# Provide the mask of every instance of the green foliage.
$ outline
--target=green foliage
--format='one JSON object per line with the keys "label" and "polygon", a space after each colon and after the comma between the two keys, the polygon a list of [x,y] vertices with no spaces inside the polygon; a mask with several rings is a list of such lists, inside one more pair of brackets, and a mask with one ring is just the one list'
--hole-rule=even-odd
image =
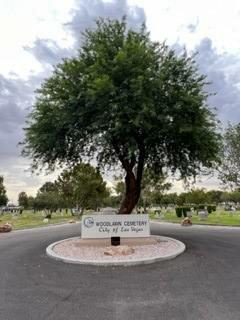
{"label": "green foliage", "polygon": [[175,209],[177,217],[182,217],[182,207],[176,207]]}
{"label": "green foliage", "polygon": [[8,200],[6,193],[6,189],[3,183],[4,181],[4,180],[3,176],[0,176],[0,206],[3,206],[7,204]]}
{"label": "green foliage", "polygon": [[45,183],[44,183],[39,190],[40,193],[51,192],[57,192],[57,187],[55,182],[51,182],[49,181]]}
{"label": "green foliage", "polygon": [[[206,220],[201,220],[201,218],[197,215],[193,215],[191,219],[193,223],[193,224],[218,225],[240,226],[240,211],[235,211],[233,215],[228,212],[227,212],[219,210],[216,212],[212,212],[208,217]],[[169,211],[165,213],[164,217],[164,221],[174,222],[179,223],[181,223],[181,217],[177,217],[175,212],[174,211],[170,212]]]}
{"label": "green foliage", "polygon": [[228,202],[229,201],[236,203],[240,203],[240,191],[232,191],[234,192],[229,192],[228,198]]}
{"label": "green foliage", "polygon": [[187,217],[187,212],[190,212],[191,211],[191,207],[187,206],[177,206],[175,209],[177,217],[183,217],[181,216]]}
{"label": "green foliage", "polygon": [[63,207],[63,203],[62,199],[58,193],[54,191],[42,191],[44,192],[39,192],[34,200],[34,204],[33,205],[35,210],[41,210],[45,209],[50,211],[48,212],[53,212],[57,210],[58,209]]}
{"label": "green foliage", "polygon": [[182,193],[178,195],[176,200],[176,204],[179,206],[181,206],[186,203],[186,193]]}
{"label": "green foliage", "polygon": [[19,206],[21,206],[25,209],[27,209],[29,205],[28,201],[28,197],[26,193],[27,192],[20,192],[18,196],[18,202]]}
{"label": "green foliage", "polygon": [[185,202],[191,204],[195,204],[208,203],[209,201],[209,196],[204,189],[192,189],[190,192],[186,193],[186,198]]}
{"label": "green foliage", "polygon": [[183,216],[186,217],[187,217],[187,212],[190,212],[191,211],[191,207],[187,206],[183,206],[182,208]]}
{"label": "green foliage", "polygon": [[207,192],[207,198],[209,202],[209,203],[213,203],[218,204],[221,202],[221,198],[223,193],[223,191],[217,190],[211,190]]}
{"label": "green foliage", "polygon": [[99,171],[89,164],[81,163],[69,170],[64,170],[59,176],[57,180],[56,184],[60,193],[65,200],[68,205],[76,206],[82,209],[82,212],[86,208],[91,208],[95,210],[102,205],[103,201],[109,194],[109,192],[103,179]]}
{"label": "green foliage", "polygon": [[160,194],[158,201],[156,198],[155,203],[165,206],[170,205],[175,205],[177,202],[177,197],[178,197],[176,193],[170,193],[166,194]]}
{"label": "green foliage", "polygon": [[35,203],[34,205],[35,199],[33,196],[29,196],[28,199],[28,208],[30,209],[34,209],[35,207]]}
{"label": "green foliage", "polygon": [[226,185],[233,189],[239,187],[240,187],[240,123],[236,125],[229,125],[225,132],[224,137],[222,152],[222,164],[219,171],[219,177],[224,185]]}
{"label": "green foliage", "polygon": [[119,199],[118,204],[121,202],[124,197],[126,186],[125,188],[125,184],[124,181],[118,181],[115,186],[114,189],[114,190],[116,193]]}
{"label": "green foliage", "polygon": [[126,188],[132,196],[132,204],[125,212],[131,211],[132,207],[139,199],[143,169],[145,165],[155,172],[161,173],[164,167],[173,172],[179,172],[182,178],[195,175],[204,167],[211,168],[217,160],[219,145],[219,136],[216,131],[217,125],[214,114],[207,106],[206,80],[204,76],[200,75],[193,57],[188,57],[186,53],[178,55],[166,45],[153,42],[143,26],[139,32],[128,29],[125,20],[113,21],[100,19],[94,31],[86,30],[82,45],[76,58],[66,59],[56,67],[51,77],[45,81],[39,90],[35,105],[27,123],[23,154],[33,158],[33,166],[46,165],[51,169],[57,164],[77,164],[84,157],[97,159],[99,166],[121,165],[131,178],[134,188]]}
{"label": "green foliage", "polygon": [[207,210],[209,214],[216,211],[217,208],[216,205],[207,205]]}
{"label": "green foliage", "polygon": [[147,168],[144,172],[142,182],[142,191],[140,199],[139,204],[145,207],[150,205],[152,203],[158,203],[160,199],[164,192],[168,191],[171,187],[171,183],[167,182],[166,183],[167,175],[163,174],[157,174],[152,170]]}

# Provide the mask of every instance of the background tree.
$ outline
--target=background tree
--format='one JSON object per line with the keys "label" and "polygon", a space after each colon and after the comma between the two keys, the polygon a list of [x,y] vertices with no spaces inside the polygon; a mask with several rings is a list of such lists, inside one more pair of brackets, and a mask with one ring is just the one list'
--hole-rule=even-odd
{"label": "background tree", "polygon": [[62,199],[58,193],[53,191],[46,191],[42,192],[38,192],[37,195],[34,200],[34,209],[37,210],[46,210],[46,217],[51,218],[53,212],[57,211],[58,209],[62,208],[63,202],[62,204]]}
{"label": "background tree", "polygon": [[187,203],[187,193],[185,192],[181,193],[177,196],[176,204],[179,206],[181,206]]}
{"label": "background tree", "polygon": [[209,203],[215,203],[216,205],[220,203],[221,202],[221,198],[223,193],[223,191],[219,190],[211,190],[207,192],[207,196],[209,199]]}
{"label": "background tree", "polygon": [[45,182],[40,188],[39,191],[40,193],[51,192],[57,192],[58,190],[57,186],[55,182],[53,182],[47,181],[49,182]]}
{"label": "background tree", "polygon": [[116,206],[117,207],[119,207],[119,204],[123,201],[125,193],[125,189],[126,189],[124,180],[122,175],[118,175],[120,176],[114,176],[115,184],[114,189],[113,187],[114,193],[117,195],[111,195],[113,202],[117,201]]}
{"label": "background tree", "polygon": [[6,192],[6,189],[3,183],[4,183],[4,179],[3,176],[0,176],[0,206],[5,206],[7,204],[8,200]]}
{"label": "background tree", "polygon": [[33,205],[35,210],[45,210],[46,212],[46,217],[51,218],[53,212],[55,212],[59,209],[63,208],[64,207],[64,203],[63,199],[59,193],[56,182],[46,182],[40,187],[34,200]]}
{"label": "background tree", "polygon": [[122,200],[124,196],[125,192],[125,185],[124,181],[118,181],[116,184],[115,188],[114,189],[116,193],[120,200]]}
{"label": "background tree", "polygon": [[163,174],[156,174],[153,170],[147,169],[144,172],[142,182],[142,190],[140,199],[139,203],[144,206],[144,211],[146,211],[146,207],[152,204],[153,203],[157,203],[157,201],[165,191],[167,191],[172,187],[171,183],[167,182],[166,183],[167,176]]}
{"label": "background tree", "polygon": [[166,194],[162,194],[160,197],[160,201],[155,203],[160,203],[162,205],[166,207],[166,206],[171,205],[175,205],[177,202],[177,193],[170,193]]}
{"label": "background tree", "polygon": [[96,209],[102,205],[104,199],[109,195],[106,187],[106,183],[103,179],[99,171],[89,164],[82,163],[77,165],[71,170],[64,170],[60,175],[57,180],[57,184],[61,193],[65,199],[69,203],[80,208],[82,213],[86,207]]}
{"label": "background tree", "polygon": [[219,177],[224,185],[228,185],[231,189],[240,188],[240,124],[235,125],[230,125],[226,130],[224,135],[222,155],[222,164],[219,171]]}
{"label": "background tree", "polygon": [[26,193],[27,192],[20,192],[18,196],[18,202],[19,206],[21,206],[25,209],[27,209],[29,205],[28,201],[28,197]]}
{"label": "background tree", "polygon": [[23,155],[32,156],[34,168],[45,164],[52,170],[56,164],[63,164],[67,162],[71,165],[80,162],[83,157],[96,158],[100,166],[121,165],[125,172],[126,193],[118,213],[125,214],[130,213],[139,200],[143,173],[145,166],[158,173],[165,167],[173,173],[177,172],[184,178],[196,175],[202,167],[212,167],[217,158],[219,136],[216,132],[216,122],[213,114],[207,105],[206,81],[204,76],[200,75],[193,59],[185,54],[178,55],[164,44],[152,42],[144,26],[139,32],[127,29],[126,21],[113,21],[100,19],[94,31],[86,30],[79,53],[75,58],[67,59],[56,67],[51,77],[44,82],[38,93],[37,99],[25,130],[26,136],[24,143]]}
{"label": "background tree", "polygon": [[36,210],[35,203],[35,197],[31,196],[29,196],[28,199],[28,208],[35,211]]}
{"label": "background tree", "polygon": [[196,205],[200,204],[204,204],[209,203],[210,199],[209,195],[206,192],[204,188],[195,188],[197,189],[193,189],[185,194],[185,203],[192,204],[196,204]]}
{"label": "background tree", "polygon": [[240,192],[238,191],[233,191],[235,192],[231,192],[229,198],[229,200],[235,203],[235,204],[239,204],[240,202]]}

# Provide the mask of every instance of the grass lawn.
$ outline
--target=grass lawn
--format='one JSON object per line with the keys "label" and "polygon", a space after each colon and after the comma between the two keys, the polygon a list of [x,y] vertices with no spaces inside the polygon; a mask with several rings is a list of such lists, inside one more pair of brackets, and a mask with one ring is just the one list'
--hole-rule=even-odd
{"label": "grass lawn", "polygon": [[64,209],[64,212],[60,213],[61,212],[53,213],[51,218],[48,223],[44,223],[43,220],[45,216],[46,215],[42,212],[38,212],[34,213],[31,211],[25,211],[20,215],[15,216],[12,214],[8,214],[0,215],[0,225],[4,224],[4,223],[8,222],[12,224],[14,230],[18,229],[31,228],[41,226],[45,226],[51,224],[55,224],[60,223],[67,222],[70,220],[76,220],[77,222],[77,217],[72,217],[71,213],[66,214]]}
{"label": "grass lawn", "polygon": [[[193,214],[192,220],[193,224],[207,224],[212,225],[210,224],[217,225],[240,226],[240,211],[231,212],[227,212],[222,210],[217,210],[216,212],[209,214],[206,220],[202,220],[195,214]],[[169,211],[164,213],[164,218],[159,219],[153,214],[155,213],[151,213],[150,216],[153,220],[157,220],[169,222],[175,222],[180,224],[183,218],[178,218],[176,215],[175,211]]]}
{"label": "grass lawn", "polygon": [[[78,221],[78,217],[72,217],[70,212],[66,214],[65,209],[62,213],[58,212],[52,214],[52,219],[49,219],[49,223],[44,223],[43,220],[46,215],[42,212],[38,212],[34,213],[31,211],[25,211],[20,215],[15,216],[12,214],[8,214],[0,215],[0,226],[7,222],[12,224],[14,230],[20,229],[37,227],[42,226],[46,226],[52,224],[63,223],[72,220]],[[202,220],[195,214],[193,215],[192,220],[193,224],[206,224],[236,226],[240,226],[240,211],[230,212],[226,212],[222,210],[218,210],[215,212],[210,214],[206,220]],[[183,218],[177,218],[175,211],[165,211],[164,214],[164,218],[157,218],[154,213],[150,213],[150,218],[153,220],[179,223],[180,224]]]}

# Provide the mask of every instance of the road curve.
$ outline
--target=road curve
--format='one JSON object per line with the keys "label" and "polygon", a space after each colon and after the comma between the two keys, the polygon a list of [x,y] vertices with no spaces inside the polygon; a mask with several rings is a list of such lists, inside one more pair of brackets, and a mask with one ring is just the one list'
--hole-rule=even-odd
{"label": "road curve", "polygon": [[122,267],[93,267],[69,264],[58,262],[47,257],[45,253],[46,246],[55,241],[66,238],[80,235],[80,225],[64,225],[24,231],[18,231],[7,234],[0,234],[0,320],[119,320],[206,320],[240,320],[240,228],[181,227],[176,225],[153,223],[151,229],[153,234],[174,237],[184,242],[188,248],[185,253],[173,260],[147,265],[126,268]]}

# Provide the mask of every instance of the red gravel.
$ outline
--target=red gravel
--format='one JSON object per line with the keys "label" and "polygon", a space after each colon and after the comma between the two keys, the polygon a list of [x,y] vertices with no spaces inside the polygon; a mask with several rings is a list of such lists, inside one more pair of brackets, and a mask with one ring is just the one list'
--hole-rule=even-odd
{"label": "red gravel", "polygon": [[134,249],[134,253],[129,255],[115,256],[107,256],[103,254],[107,246],[98,247],[100,246],[91,246],[81,245],[81,239],[75,238],[63,241],[59,243],[54,246],[53,250],[56,254],[61,256],[65,258],[75,259],[81,261],[88,261],[92,262],[97,261],[130,261],[148,259],[168,256],[169,255],[181,248],[181,244],[177,241],[173,239],[164,237],[159,237],[155,244],[135,245],[130,245]]}

